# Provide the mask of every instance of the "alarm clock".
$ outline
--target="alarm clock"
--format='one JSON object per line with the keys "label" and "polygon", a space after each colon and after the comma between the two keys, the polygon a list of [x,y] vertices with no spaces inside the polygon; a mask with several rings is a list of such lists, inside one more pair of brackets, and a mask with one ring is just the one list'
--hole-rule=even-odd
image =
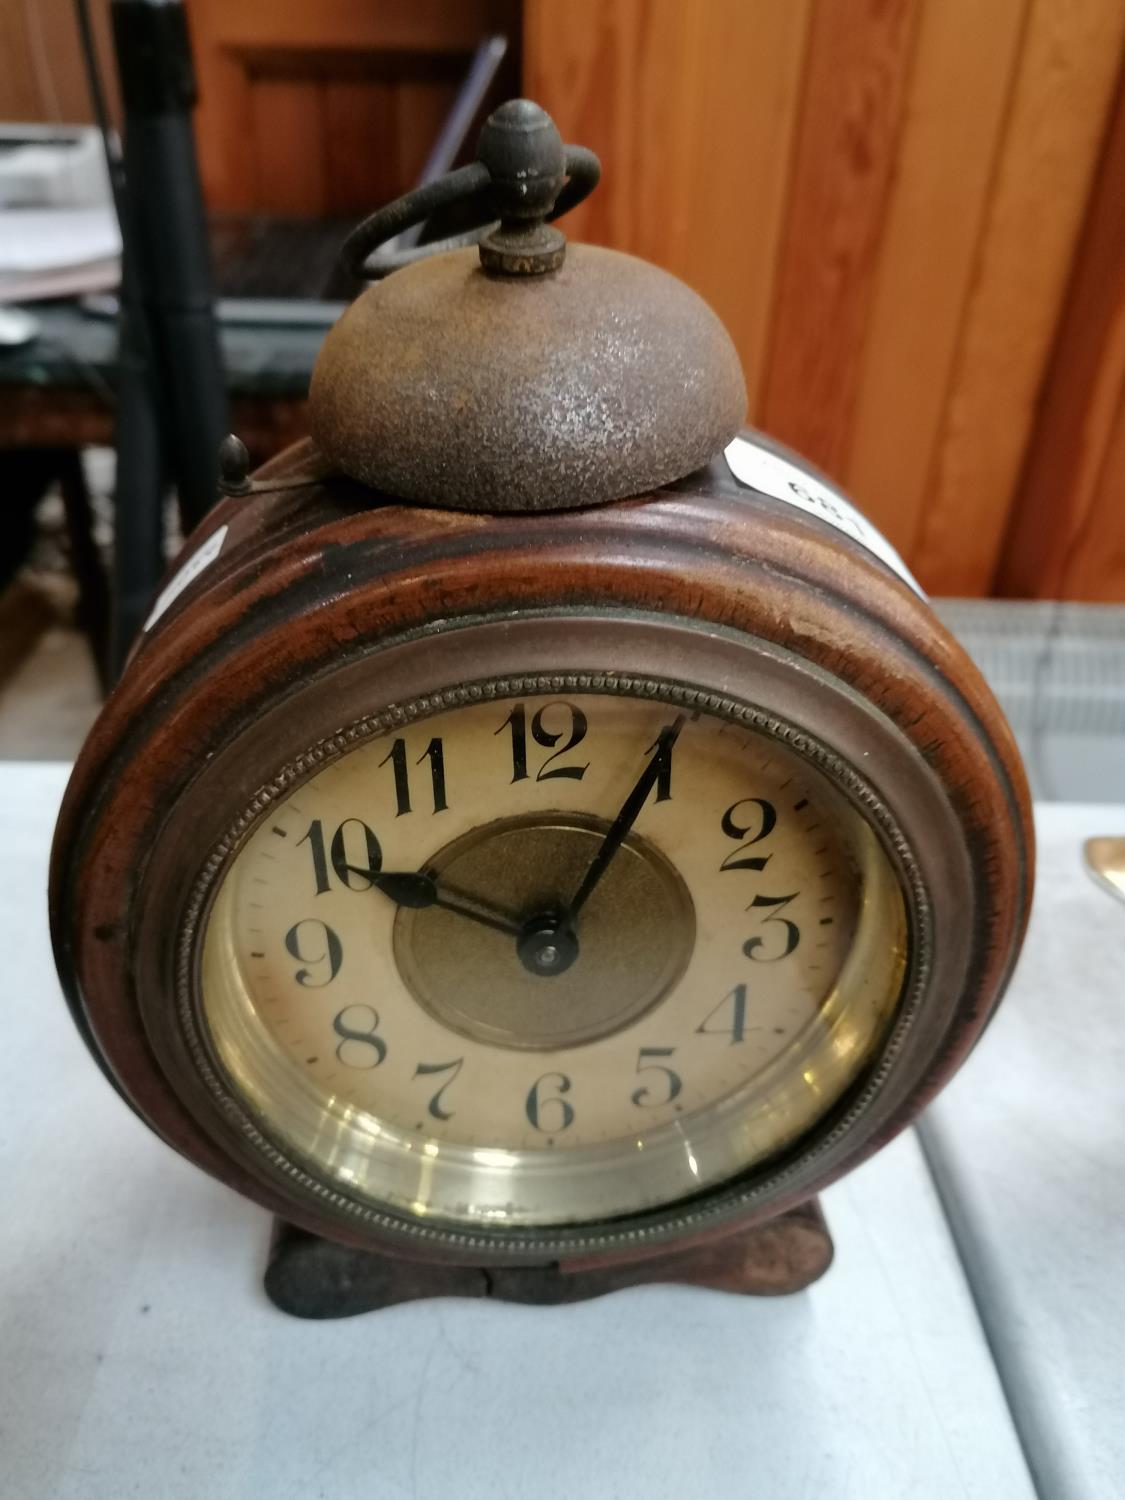
{"label": "alarm clock", "polygon": [[[310,438],[251,475],[240,443],[223,445],[221,499],[187,544],[79,758],[59,818],[50,884],[55,957],[76,1023],[113,1087],[170,1146],[278,1217],[266,1289],[288,1311],[322,1317],[439,1293],[559,1302],[648,1280],[684,1280],[735,1291],[792,1291],[826,1269],[832,1246],[815,1195],[910,1123],[965,1058],[999,1001],[1017,956],[1030,902],[1033,850],[1027,786],[1011,735],[982,678],[936,618],[896,553],[826,478],[744,425],[746,393],[730,338],[702,299],[658,268],[610,250],[568,243],[552,221],[597,184],[598,166],[529,101],[512,101],[486,122],[475,162],[379,211],[350,237],[347,262],[375,280],[328,334],[311,383]],[[379,246],[455,202],[472,234],[403,255]]]}

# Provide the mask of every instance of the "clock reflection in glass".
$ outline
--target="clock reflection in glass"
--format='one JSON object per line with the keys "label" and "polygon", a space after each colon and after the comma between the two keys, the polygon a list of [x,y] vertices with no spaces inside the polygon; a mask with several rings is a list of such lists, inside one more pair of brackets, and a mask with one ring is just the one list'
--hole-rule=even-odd
{"label": "clock reflection in glass", "polygon": [[777,1155],[811,1128],[858,1078],[887,1032],[905,973],[906,917],[897,879],[871,827],[821,772],[775,737],[678,704],[608,692],[520,699],[482,694],[479,701],[395,728],[354,748],[272,805],[230,864],[208,919],[202,962],[203,1008],[214,1052],[270,1134],[350,1191],[379,1204],[452,1223],[560,1224],[636,1213],[681,1199]]}

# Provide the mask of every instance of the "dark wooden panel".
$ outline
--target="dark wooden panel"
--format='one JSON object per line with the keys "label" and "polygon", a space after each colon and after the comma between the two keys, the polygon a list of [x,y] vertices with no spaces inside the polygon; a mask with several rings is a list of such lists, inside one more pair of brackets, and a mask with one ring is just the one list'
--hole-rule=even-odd
{"label": "dark wooden panel", "polygon": [[394,86],[372,82],[345,80],[324,84],[323,143],[326,201],[329,213],[365,213],[394,196],[400,181],[398,169],[398,124]]}
{"label": "dark wooden panel", "polygon": [[518,56],[520,17],[518,0],[323,0],[316,4],[278,4],[276,0],[193,0],[190,8],[201,94],[196,129],[205,195],[211,210],[306,215],[363,213],[412,186],[477,45],[489,34],[503,33]]}
{"label": "dark wooden panel", "polygon": [[[430,151],[455,100],[457,85],[423,77],[405,78],[397,84],[394,93],[394,107],[396,150],[393,180],[407,188],[416,184]],[[512,92],[516,91],[519,78],[514,78],[510,86]],[[370,201],[364,206],[365,210],[375,206]]]}
{"label": "dark wooden panel", "polygon": [[245,52],[261,45],[306,50],[365,47],[386,51],[441,53],[470,53],[486,33],[511,30],[515,8],[511,0],[188,0],[191,13],[206,12],[208,32],[228,48]]}
{"label": "dark wooden panel", "polygon": [[253,134],[256,157],[256,211],[291,216],[320,216],[326,212],[325,150],[326,140],[322,87],[317,82],[304,79],[284,80],[270,78],[253,80],[251,91]]}

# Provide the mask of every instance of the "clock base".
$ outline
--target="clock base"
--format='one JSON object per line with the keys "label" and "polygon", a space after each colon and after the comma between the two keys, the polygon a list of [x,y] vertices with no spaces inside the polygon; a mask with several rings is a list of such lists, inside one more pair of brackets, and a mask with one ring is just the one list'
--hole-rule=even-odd
{"label": "clock base", "polygon": [[706,1244],[627,1264],[587,1262],[535,1267],[469,1267],[408,1260],[344,1246],[276,1219],[264,1284],[267,1295],[280,1310],[310,1320],[347,1317],[421,1299],[443,1296],[488,1298],[528,1304],[553,1305],[579,1301],[643,1283],[682,1283],[747,1295],[780,1295],[802,1290],[823,1275],[832,1261],[833,1245],[818,1202],[814,1199],[759,1225]]}

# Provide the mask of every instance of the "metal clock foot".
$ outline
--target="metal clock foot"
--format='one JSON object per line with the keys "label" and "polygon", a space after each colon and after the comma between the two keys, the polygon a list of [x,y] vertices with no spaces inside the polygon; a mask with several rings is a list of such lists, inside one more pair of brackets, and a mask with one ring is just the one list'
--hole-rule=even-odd
{"label": "metal clock foot", "polygon": [[311,1320],[347,1317],[415,1300],[434,1297],[473,1297],[542,1305],[556,1305],[588,1299],[644,1283],[683,1283],[747,1295],[778,1295],[801,1291],[824,1274],[833,1259],[833,1243],[816,1199],[761,1224],[706,1245],[628,1264],[569,1263],[535,1267],[476,1268],[408,1261],[342,1245],[277,1220],[264,1279],[265,1292],[279,1310]]}

